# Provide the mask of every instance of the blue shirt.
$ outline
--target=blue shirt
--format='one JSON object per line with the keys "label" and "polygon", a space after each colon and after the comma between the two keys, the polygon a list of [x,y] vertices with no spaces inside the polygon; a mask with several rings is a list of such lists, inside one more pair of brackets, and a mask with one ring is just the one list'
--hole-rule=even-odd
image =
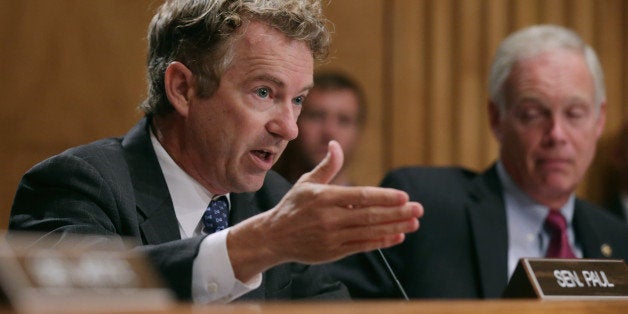
{"label": "blue shirt", "polygon": [[[543,225],[549,210],[549,207],[538,203],[522,191],[514,182],[510,176],[506,171],[502,163],[498,161],[497,166],[498,175],[503,188],[503,194],[505,203],[508,235],[508,277],[510,278],[515,269],[520,258],[540,258],[544,257],[550,240],[550,234],[544,230]],[[575,235],[573,225],[573,219],[575,199],[575,195],[573,193],[560,210],[567,222],[567,232],[570,245],[574,254],[578,257],[582,257],[582,251],[579,245],[575,241]]]}

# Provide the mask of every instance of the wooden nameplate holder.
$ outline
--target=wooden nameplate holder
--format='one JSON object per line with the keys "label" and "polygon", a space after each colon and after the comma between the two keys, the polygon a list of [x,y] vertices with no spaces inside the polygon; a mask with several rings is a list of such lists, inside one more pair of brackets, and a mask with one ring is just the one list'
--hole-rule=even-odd
{"label": "wooden nameplate holder", "polygon": [[119,238],[84,235],[66,235],[60,236],[49,234],[44,237],[40,234],[21,234],[13,233],[6,235],[0,233],[0,295],[5,307],[9,306],[17,311],[38,313],[49,312],[67,313],[72,312],[110,312],[136,310],[157,310],[171,307],[176,303],[170,290],[164,287],[160,279],[142,254],[129,248],[132,246]]}
{"label": "wooden nameplate holder", "polygon": [[550,299],[577,299],[581,300],[588,299],[628,299],[628,265],[622,260],[588,259],[542,259],[522,258],[519,262],[502,297],[507,298],[527,298]]}

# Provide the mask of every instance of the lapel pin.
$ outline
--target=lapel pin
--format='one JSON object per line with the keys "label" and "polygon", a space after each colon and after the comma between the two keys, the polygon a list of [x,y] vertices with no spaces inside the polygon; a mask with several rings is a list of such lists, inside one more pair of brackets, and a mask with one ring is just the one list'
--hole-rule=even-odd
{"label": "lapel pin", "polygon": [[608,258],[612,256],[612,247],[609,245],[605,243],[601,245],[600,249],[603,256]]}

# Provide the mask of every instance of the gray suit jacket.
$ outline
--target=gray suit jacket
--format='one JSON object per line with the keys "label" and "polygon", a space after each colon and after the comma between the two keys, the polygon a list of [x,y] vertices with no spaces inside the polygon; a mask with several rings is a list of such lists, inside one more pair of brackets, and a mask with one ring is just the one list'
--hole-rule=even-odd
{"label": "gray suit jacket", "polygon": [[[40,163],[26,173],[19,184],[12,208],[9,229],[47,232],[116,235],[135,238],[139,245],[139,249],[146,252],[163,277],[180,299],[191,299],[192,263],[197,254],[202,237],[198,237],[182,240],[170,195],[151,143],[148,129],[150,120],[144,117],[125,137],[104,139],[90,144],[73,148]],[[317,298],[332,299],[349,297],[345,287],[329,278],[325,266],[310,266],[294,263],[289,263],[272,268],[264,273],[262,286],[243,296],[242,299],[286,299]],[[262,188],[254,193],[231,194],[230,224],[235,224],[273,207],[290,188],[290,184],[272,170],[266,177]]]}
{"label": "gray suit jacket", "polygon": [[[508,235],[506,217],[501,185],[494,166],[480,175],[461,168],[438,168],[416,167],[399,169],[388,174],[382,182],[382,186],[397,188],[408,192],[410,199],[422,203],[426,212],[421,220],[419,230],[408,235],[403,243],[384,251],[409,296],[413,298],[499,298],[507,284]],[[605,258],[600,249],[603,243],[610,245],[613,250],[611,258],[628,259],[628,227],[602,209],[578,199],[575,204],[574,221],[576,240],[581,244],[584,256],[588,258]],[[373,254],[359,254],[340,261],[333,266],[333,274],[348,286],[352,296],[360,298],[394,298],[400,296],[377,256]]]}

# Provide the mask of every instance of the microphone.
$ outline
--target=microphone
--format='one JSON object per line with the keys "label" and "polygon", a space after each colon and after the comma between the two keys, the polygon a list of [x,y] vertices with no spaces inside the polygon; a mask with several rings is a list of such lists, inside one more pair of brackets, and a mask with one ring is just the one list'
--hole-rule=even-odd
{"label": "microphone", "polygon": [[406,293],[405,290],[401,284],[392,268],[389,264],[386,258],[381,249],[377,249],[377,251],[385,267],[387,272],[393,281],[396,287],[404,299],[408,302],[409,298]]}

